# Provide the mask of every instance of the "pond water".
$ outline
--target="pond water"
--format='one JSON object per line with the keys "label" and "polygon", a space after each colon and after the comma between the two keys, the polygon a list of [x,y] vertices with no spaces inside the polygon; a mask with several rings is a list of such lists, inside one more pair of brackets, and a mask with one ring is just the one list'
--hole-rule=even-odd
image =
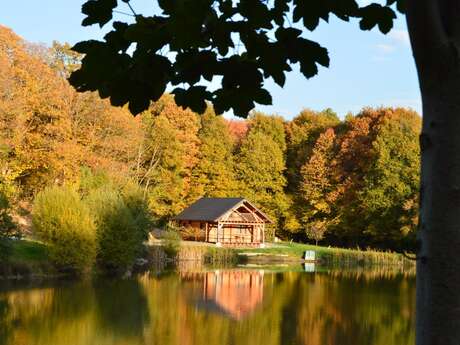
{"label": "pond water", "polygon": [[280,271],[246,268],[245,269],[189,270],[159,274],[149,273],[127,280],[114,280],[100,279],[91,281],[15,284],[0,282],[0,345],[193,345],[243,345],[248,344],[279,345],[283,344],[334,345],[408,345],[414,343],[415,282],[414,274],[381,270],[366,271],[348,270],[325,270],[321,272],[307,272],[296,268]]}

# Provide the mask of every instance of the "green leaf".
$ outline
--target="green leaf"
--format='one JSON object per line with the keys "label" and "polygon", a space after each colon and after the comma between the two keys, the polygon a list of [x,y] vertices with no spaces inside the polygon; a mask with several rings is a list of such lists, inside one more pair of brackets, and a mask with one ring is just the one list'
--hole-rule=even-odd
{"label": "green leaf", "polygon": [[100,27],[102,27],[108,22],[112,19],[112,13],[113,9],[117,7],[117,0],[90,0],[82,5],[82,13],[88,16],[83,20],[82,25],[87,26],[95,24],[99,24]]}
{"label": "green leaf", "polygon": [[360,28],[363,30],[370,30],[377,26],[378,26],[380,31],[385,34],[391,30],[393,26],[393,20],[396,19],[396,15],[392,9],[388,7],[383,6],[379,4],[374,3],[360,9],[360,15],[361,19],[360,24]]}
{"label": "green leaf", "polygon": [[200,81],[202,77],[210,82],[216,72],[217,64],[217,57],[216,53],[209,51],[189,51],[177,55],[174,67],[176,74],[172,81],[174,84],[187,83],[192,85]]}
{"label": "green leaf", "polygon": [[255,95],[255,101],[260,104],[267,105],[272,105],[272,97],[269,92],[265,89],[261,89],[263,88],[256,90]]}
{"label": "green leaf", "polygon": [[175,95],[176,104],[185,108],[189,107],[193,111],[200,113],[204,113],[207,107],[206,100],[211,98],[211,93],[207,91],[205,86],[194,86],[187,89],[179,88],[174,89],[172,93]]}
{"label": "green leaf", "polygon": [[270,29],[272,28],[270,11],[264,3],[260,0],[240,0],[237,6],[237,8],[242,16],[246,18],[252,27]]}
{"label": "green leaf", "polygon": [[391,6],[395,3],[396,3],[396,7],[399,12],[403,14],[407,13],[406,12],[406,5],[407,0],[387,0],[387,6]]}

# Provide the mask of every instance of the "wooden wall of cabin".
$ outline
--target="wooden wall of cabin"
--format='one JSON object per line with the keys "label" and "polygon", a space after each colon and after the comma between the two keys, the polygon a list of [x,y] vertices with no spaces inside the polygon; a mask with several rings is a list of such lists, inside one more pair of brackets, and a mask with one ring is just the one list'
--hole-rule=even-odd
{"label": "wooden wall of cabin", "polygon": [[[262,243],[264,240],[263,234],[264,228],[264,224],[245,225],[233,224],[224,224],[223,228],[219,234],[219,243],[239,243],[243,244],[256,243]],[[204,241],[212,243],[217,243],[217,231],[218,223],[210,223],[195,221],[180,221],[179,225],[181,229],[181,235],[183,240]],[[206,227],[208,232],[206,237]]]}
{"label": "wooden wall of cabin", "polygon": [[205,242],[205,222],[195,221],[180,221],[179,223],[180,229],[180,233],[183,240],[201,241]]}
{"label": "wooden wall of cabin", "polygon": [[[261,243],[263,239],[262,233],[261,233],[263,225],[244,225],[232,224],[224,224],[223,228],[219,234],[219,242],[224,243],[240,243],[244,244],[249,243]],[[209,224],[208,242],[215,243],[217,242],[217,224]]]}

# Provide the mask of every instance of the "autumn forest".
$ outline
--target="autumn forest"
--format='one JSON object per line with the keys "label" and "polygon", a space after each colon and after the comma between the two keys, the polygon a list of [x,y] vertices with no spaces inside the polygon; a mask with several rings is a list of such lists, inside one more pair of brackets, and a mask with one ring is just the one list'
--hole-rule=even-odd
{"label": "autumn forest", "polygon": [[307,108],[290,119],[253,111],[246,120],[236,120],[216,115],[210,106],[202,116],[176,106],[172,96],[166,95],[135,119],[127,109],[114,107],[94,93],[77,93],[65,80],[78,65],[80,57],[66,44],[55,43],[50,47],[28,43],[7,28],[0,26],[0,192],[8,201],[13,219],[27,228],[27,216],[33,211],[34,199],[43,189],[52,186],[82,186],[92,175],[91,182],[107,181],[116,186],[134,185],[140,190],[157,227],[165,226],[171,217],[200,197],[245,197],[262,209],[275,221],[270,236],[288,240],[352,247],[404,250],[413,248],[418,215],[419,155],[418,136],[421,126],[421,117],[409,108],[366,108],[356,114],[337,114],[332,110],[313,111]]}

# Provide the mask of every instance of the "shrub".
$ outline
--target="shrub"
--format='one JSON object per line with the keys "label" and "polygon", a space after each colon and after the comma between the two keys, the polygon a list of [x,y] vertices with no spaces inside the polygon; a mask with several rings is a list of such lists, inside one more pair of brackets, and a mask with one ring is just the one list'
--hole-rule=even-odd
{"label": "shrub", "polygon": [[173,230],[171,227],[167,227],[162,237],[163,239],[163,244],[164,250],[168,257],[173,258],[175,258],[178,252],[179,251],[181,238],[178,232]]}
{"label": "shrub", "polygon": [[106,172],[101,170],[97,170],[93,172],[90,168],[84,166],[80,168],[79,185],[79,190],[82,195],[87,195],[90,191],[104,187],[110,186],[114,185],[110,178]]}
{"label": "shrub", "polygon": [[33,211],[33,225],[36,233],[48,246],[50,259],[58,269],[68,271],[73,271],[77,273],[81,273],[90,269],[95,261],[97,246],[95,225],[88,207],[84,204],[76,191],[68,187],[51,187],[45,189],[36,196]]}
{"label": "shrub", "polygon": [[86,200],[95,218],[99,248],[97,256],[97,261],[101,268],[114,271],[121,271],[127,268],[132,264],[142,248],[142,244],[145,238],[145,230],[139,226],[139,224],[132,212],[121,196],[115,189],[109,187],[105,187],[90,192]]}
{"label": "shrub", "polygon": [[9,213],[10,207],[8,200],[4,194],[0,192],[0,262],[4,262],[8,261],[11,255],[12,251],[11,240],[15,237],[19,237],[19,233],[16,225],[13,221]]}
{"label": "shrub", "polygon": [[148,238],[148,234],[153,225],[152,216],[146,200],[144,196],[144,192],[142,188],[137,184],[132,182],[128,182],[122,189],[121,191],[124,202],[131,212],[134,218],[137,227],[142,233],[144,241]]}

